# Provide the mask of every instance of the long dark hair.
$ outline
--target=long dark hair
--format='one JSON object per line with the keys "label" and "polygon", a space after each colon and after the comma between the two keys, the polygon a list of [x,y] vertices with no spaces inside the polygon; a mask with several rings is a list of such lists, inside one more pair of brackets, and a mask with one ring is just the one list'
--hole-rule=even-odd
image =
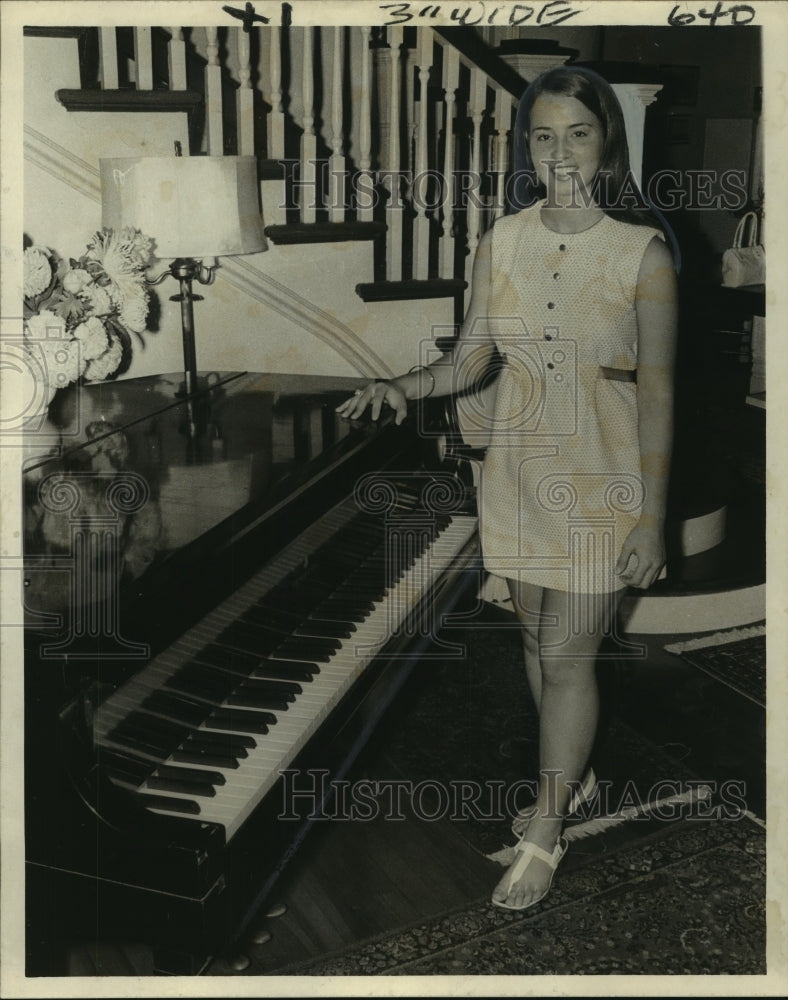
{"label": "long dark hair", "polygon": [[582,66],[563,66],[548,71],[535,78],[525,91],[519,102],[513,136],[514,174],[509,189],[509,212],[518,211],[546,195],[545,187],[537,177],[530,153],[528,139],[531,111],[538,97],[545,93],[575,98],[597,117],[603,129],[603,145],[600,165],[592,187],[595,201],[604,212],[615,219],[637,225],[645,225],[661,230],[671,245],[678,265],[678,249],[674,234],[661,215],[642,193],[631,172],[628,146],[623,113],[611,85],[595,71]]}

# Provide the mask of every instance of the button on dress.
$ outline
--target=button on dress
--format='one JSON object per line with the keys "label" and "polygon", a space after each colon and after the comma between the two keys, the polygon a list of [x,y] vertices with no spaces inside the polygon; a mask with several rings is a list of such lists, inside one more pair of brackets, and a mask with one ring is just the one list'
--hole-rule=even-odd
{"label": "button on dress", "polygon": [[635,370],[637,363],[636,283],[645,248],[660,231],[615,220],[606,215],[582,233],[555,233],[542,222],[539,203],[496,222],[492,235],[491,286],[488,300],[489,328],[503,361],[498,383],[488,448],[483,466],[479,494],[480,528],[485,565],[489,572],[562,591],[600,594],[625,587],[613,571],[623,542],[640,517],[643,499],[638,438],[637,386],[634,382],[601,378],[600,367]]}

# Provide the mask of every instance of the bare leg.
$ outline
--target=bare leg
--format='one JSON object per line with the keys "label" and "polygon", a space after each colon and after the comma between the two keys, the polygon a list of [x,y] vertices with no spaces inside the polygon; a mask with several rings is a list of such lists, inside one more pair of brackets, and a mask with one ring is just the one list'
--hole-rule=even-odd
{"label": "bare leg", "polygon": [[[623,591],[610,595],[601,595],[581,601],[582,613],[572,595],[545,589],[542,606],[545,624],[555,619],[557,625],[544,624],[540,631],[542,682],[540,710],[540,780],[535,812],[527,828],[527,840],[551,854],[561,831],[571,791],[569,783],[579,781],[585,769],[595,735],[598,715],[598,695],[595,672],[595,661],[603,636],[607,632]],[[508,870],[495,889],[494,898],[516,907],[525,906],[543,894],[550,882],[550,868],[540,859],[533,859],[523,876],[508,890],[509,874]]]}
{"label": "bare leg", "polygon": [[521,631],[524,655],[525,669],[528,685],[538,712],[540,708],[542,681],[541,665],[539,653],[539,632],[543,594],[543,589],[536,585],[517,581],[509,578],[507,582],[515,613],[522,627]]}
{"label": "bare leg", "polygon": [[[507,581],[515,612],[520,623],[526,678],[538,713],[540,711],[542,694],[542,668],[539,649],[539,634],[543,596],[543,588],[533,584],[521,582],[508,578]],[[522,836],[528,825],[532,806],[527,806],[522,813],[514,818],[513,829],[518,836]]]}

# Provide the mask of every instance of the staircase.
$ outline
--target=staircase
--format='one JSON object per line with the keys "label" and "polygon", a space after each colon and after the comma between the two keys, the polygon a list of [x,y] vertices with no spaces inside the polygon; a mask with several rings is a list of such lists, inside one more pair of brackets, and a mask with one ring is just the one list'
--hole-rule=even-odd
{"label": "staircase", "polygon": [[[192,155],[255,155],[259,162],[260,202],[270,252],[220,261],[219,279],[196,310],[199,366],[386,376],[414,365],[423,347],[452,337],[464,311],[475,249],[482,234],[503,211],[513,117],[525,82],[478,38],[471,59],[466,30],[462,49],[452,42],[450,30],[354,27],[281,27],[264,25],[245,32],[242,27],[26,29],[27,88],[32,92],[25,133],[28,190],[41,189],[41,200],[26,201],[25,230],[31,238],[69,256],[81,252],[79,240],[99,224],[98,157],[113,155],[170,155],[175,139]],[[178,368],[179,315],[163,300],[158,330],[148,334],[126,377]],[[57,210],[75,192],[86,202],[74,218]]]}

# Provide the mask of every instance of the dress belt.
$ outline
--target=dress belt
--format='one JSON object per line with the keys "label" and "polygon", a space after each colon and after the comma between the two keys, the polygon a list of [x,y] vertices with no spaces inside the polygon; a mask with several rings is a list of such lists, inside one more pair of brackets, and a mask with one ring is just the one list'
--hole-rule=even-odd
{"label": "dress belt", "polygon": [[601,378],[612,380],[628,382],[637,382],[637,371],[600,366],[599,372]]}

